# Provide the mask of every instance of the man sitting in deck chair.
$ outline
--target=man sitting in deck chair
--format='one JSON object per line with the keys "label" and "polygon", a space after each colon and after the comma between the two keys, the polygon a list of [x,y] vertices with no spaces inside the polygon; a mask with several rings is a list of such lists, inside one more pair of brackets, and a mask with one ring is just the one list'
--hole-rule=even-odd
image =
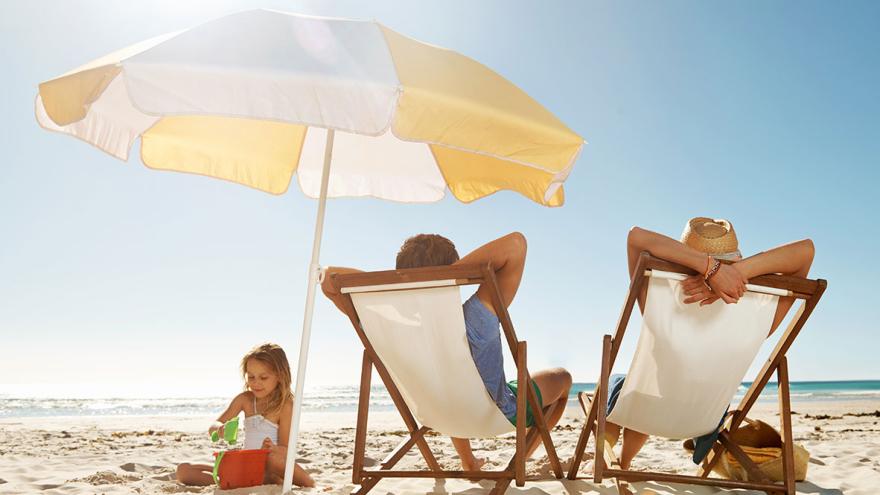
{"label": "man sitting in deck chair", "polygon": [[[710,305],[719,299],[728,304],[735,304],[744,293],[746,281],[755,276],[774,273],[803,277],[807,277],[814,255],[813,241],[807,239],[787,244],[743,259],[739,251],[736,235],[729,221],[698,217],[688,221],[680,242],[660,234],[636,227],[632,228],[628,236],[627,247],[629,272],[631,279],[641,252],[647,251],[653,256],[695,269],[700,275],[688,277],[682,283],[685,304]],[[621,469],[629,469],[631,461],[647,440],[648,435],[624,428],[620,463]],[[769,333],[777,328],[795,301],[793,297],[780,297]],[[611,377],[608,392],[608,413],[612,409],[623,386],[625,376],[617,375]],[[611,445],[615,444],[620,434],[620,427],[610,422],[605,435]],[[638,297],[639,307],[644,311],[647,288],[647,283]],[[705,439],[703,443],[707,448],[714,441],[714,437]],[[732,264],[721,263],[717,260],[730,260]]]}
{"label": "man sitting in deck chair", "polygon": [[[455,247],[450,240],[435,234],[419,234],[406,240],[397,255],[395,268],[402,269],[459,264],[492,264],[505,307],[511,303],[518,289],[524,270],[527,246],[525,237],[519,233],[512,233],[481,246],[460,260]],[[488,287],[481,285],[474,295],[465,302],[463,307],[467,338],[473,359],[487,391],[503,414],[516,425],[516,396],[519,383],[506,381],[503,366],[502,344],[498,317]],[[532,384],[541,403],[548,428],[552,429],[564,413],[572,381],[571,376],[564,368],[537,371],[532,376]],[[474,457],[468,438],[452,438],[453,445],[459,454],[463,471],[479,471],[486,461]],[[355,269],[330,267],[321,289],[344,312],[341,296],[330,282],[332,273],[352,273]],[[530,456],[539,444],[539,436],[528,446],[526,458]],[[527,414],[527,426],[535,425],[530,405]]]}

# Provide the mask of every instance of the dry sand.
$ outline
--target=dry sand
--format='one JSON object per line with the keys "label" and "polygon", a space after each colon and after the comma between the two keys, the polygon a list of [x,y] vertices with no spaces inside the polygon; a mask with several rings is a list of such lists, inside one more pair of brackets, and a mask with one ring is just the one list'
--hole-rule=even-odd
{"label": "dry sand", "polygon": [[[212,418],[192,417],[68,417],[60,418],[0,418],[0,494],[117,494],[214,493],[213,487],[185,487],[174,480],[175,465],[181,462],[210,463],[212,448],[205,431]],[[804,402],[794,404],[794,438],[812,453],[807,481],[798,484],[798,493],[813,495],[863,495],[880,493],[880,401]],[[354,413],[327,413],[304,416],[300,461],[318,483],[316,488],[298,492],[323,493],[348,493],[352,490],[351,473]],[[696,470],[678,441],[651,439],[635,462],[633,468],[664,469],[690,475]],[[382,480],[372,493],[465,493],[474,495],[487,492],[491,484],[454,480],[439,482],[428,480]],[[395,412],[371,413],[367,452],[374,465],[402,440],[405,430]],[[590,481],[559,481],[529,482],[522,488],[510,487],[508,494],[615,494],[612,480],[597,486]],[[582,423],[580,410],[571,407],[552,434],[561,458],[566,461],[571,457]],[[511,437],[473,442],[476,455],[489,458],[489,469],[503,467],[514,450]],[[649,482],[631,485],[637,493],[702,495],[713,493],[753,493],[742,491],[729,492],[710,488]],[[458,462],[448,438],[433,435],[428,441],[443,466],[454,469]],[[761,403],[750,416],[778,425],[775,406]],[[529,474],[548,474],[546,458],[540,449],[528,466]],[[219,492],[238,495],[280,493],[280,486]],[[411,468],[423,468],[419,454],[409,454],[399,465]]]}

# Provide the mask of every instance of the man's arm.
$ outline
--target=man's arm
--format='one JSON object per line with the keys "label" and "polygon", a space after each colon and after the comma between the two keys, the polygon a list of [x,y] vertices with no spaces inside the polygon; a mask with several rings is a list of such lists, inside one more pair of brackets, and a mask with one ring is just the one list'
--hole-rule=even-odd
{"label": "man's arm", "polygon": [[[805,239],[777,247],[742,260],[732,265],[747,278],[752,278],[759,275],[774,273],[791,276],[804,277],[808,275],[815,253],[814,243],[809,239]],[[777,309],[771,329],[771,333],[776,329],[794,303],[794,297],[781,297],[778,302]]]}
{"label": "man's arm", "polygon": [[345,314],[344,295],[340,293],[331,281],[331,276],[334,274],[339,274],[358,273],[362,271],[352,268],[338,267],[327,267],[324,275],[324,279],[321,285],[322,290],[326,297],[329,299]]}
{"label": "man's arm", "polygon": [[[459,260],[456,264],[478,264],[491,263],[495,273],[502,301],[507,308],[514,298],[520,284],[524,269],[527,250],[527,244],[525,236],[517,231],[490,242],[478,248]],[[476,293],[481,302],[497,316],[493,298],[488,287],[483,283]]]}

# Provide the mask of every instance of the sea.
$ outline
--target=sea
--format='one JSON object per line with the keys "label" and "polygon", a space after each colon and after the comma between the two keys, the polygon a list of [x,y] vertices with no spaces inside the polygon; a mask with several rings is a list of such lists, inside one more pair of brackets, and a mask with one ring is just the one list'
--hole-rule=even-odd
{"label": "sea", "polygon": [[[78,398],[74,397],[54,398],[0,393],[0,418],[70,416],[192,416],[218,415],[228,404],[230,397],[200,397],[128,398],[100,397]],[[855,401],[880,399],[880,380],[856,380],[852,381],[807,381],[791,383],[791,401]],[[304,413],[318,413],[351,412],[357,410],[358,386],[327,386],[307,389],[304,395],[303,406]],[[371,411],[393,409],[393,404],[386,389],[380,386],[371,388]],[[594,391],[595,383],[574,383],[569,397],[570,405],[575,405],[578,391]],[[760,397],[759,402],[778,401],[776,383],[769,383]],[[743,382],[733,402],[737,402],[750,386],[750,382]]]}

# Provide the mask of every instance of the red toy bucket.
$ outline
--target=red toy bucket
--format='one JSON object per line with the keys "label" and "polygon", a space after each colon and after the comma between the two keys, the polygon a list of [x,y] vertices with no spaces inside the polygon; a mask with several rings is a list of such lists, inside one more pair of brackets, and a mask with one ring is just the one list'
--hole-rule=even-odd
{"label": "red toy bucket", "polygon": [[[224,452],[217,471],[220,489],[230,489],[263,485],[265,470],[269,449],[254,449],[252,450],[232,450]],[[213,456],[217,457],[220,453],[215,452]]]}

